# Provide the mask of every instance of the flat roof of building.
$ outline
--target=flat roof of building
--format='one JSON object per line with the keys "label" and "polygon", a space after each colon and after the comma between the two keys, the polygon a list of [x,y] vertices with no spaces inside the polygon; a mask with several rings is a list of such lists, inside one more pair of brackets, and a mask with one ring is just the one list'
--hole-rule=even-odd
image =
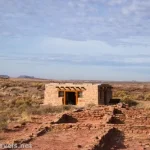
{"label": "flat roof of building", "polygon": [[57,82],[59,83],[49,83],[45,85],[56,85],[54,86],[58,85],[56,86],[61,85],[61,86],[64,85],[64,86],[67,85],[65,86],[72,85],[76,85],[74,86],[79,85],[95,85],[103,87],[113,87],[109,84],[101,83],[92,83],[78,82],[80,83],[76,82],[71,82],[73,83],[69,82],[65,82],[67,83],[61,82]]}

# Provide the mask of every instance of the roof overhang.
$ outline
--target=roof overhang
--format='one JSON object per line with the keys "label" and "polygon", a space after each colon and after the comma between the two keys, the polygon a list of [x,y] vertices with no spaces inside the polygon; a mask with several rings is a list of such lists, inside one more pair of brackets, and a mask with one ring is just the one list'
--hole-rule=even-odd
{"label": "roof overhang", "polygon": [[56,88],[60,91],[84,91],[87,90],[83,87],[66,87],[60,86],[56,86]]}

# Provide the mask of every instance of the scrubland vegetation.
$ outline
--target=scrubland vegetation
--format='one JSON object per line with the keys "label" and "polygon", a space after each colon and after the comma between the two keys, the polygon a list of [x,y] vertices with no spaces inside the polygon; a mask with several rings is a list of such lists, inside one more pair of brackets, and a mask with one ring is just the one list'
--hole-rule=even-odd
{"label": "scrubland vegetation", "polygon": [[66,110],[71,109],[71,106],[59,106],[53,107],[49,105],[47,106],[43,106],[41,105],[43,101],[44,96],[44,92],[45,84],[44,82],[19,81],[1,80],[0,87],[0,131],[6,128],[8,123],[13,121],[21,123],[25,123],[29,121],[31,122],[32,120],[32,115],[41,115],[51,113],[60,113]]}
{"label": "scrubland vegetation", "polygon": [[116,98],[121,100],[121,102],[123,102],[129,105],[130,106],[136,106],[136,108],[142,108],[140,107],[146,108],[150,108],[150,87],[137,88],[133,87],[132,89],[132,87],[128,88],[124,86],[123,88],[122,86],[119,90],[119,88],[115,88],[113,92],[113,98]]}
{"label": "scrubland vegetation", "polygon": [[[4,80],[0,80],[0,130],[2,130],[6,128],[8,123],[13,121],[21,123],[25,123],[29,121],[32,121],[32,115],[41,115],[51,113],[60,113],[66,110],[68,110],[72,108],[71,106],[61,106],[53,107],[49,105],[50,106],[41,106],[42,102],[43,102],[44,96],[45,83],[50,82],[48,81],[20,80],[13,80],[8,79]],[[113,93],[113,98],[117,98],[121,99],[122,102],[124,102],[130,106],[135,106],[138,108],[144,107],[148,109],[150,108],[150,104],[148,104],[148,100],[150,103],[150,90],[149,86],[140,88],[134,87],[130,87],[130,88],[125,86],[119,87],[116,82],[116,84],[112,86],[114,86]],[[90,104],[90,105],[86,107],[93,107],[93,104]]]}

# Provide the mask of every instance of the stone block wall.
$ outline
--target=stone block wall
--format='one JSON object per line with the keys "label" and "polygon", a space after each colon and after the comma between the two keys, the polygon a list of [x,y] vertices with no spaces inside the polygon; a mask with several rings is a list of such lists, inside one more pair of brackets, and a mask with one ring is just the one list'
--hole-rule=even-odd
{"label": "stone block wall", "polygon": [[112,100],[112,91],[110,87],[107,91],[107,104],[109,104],[110,100],[111,98]]}
{"label": "stone block wall", "polygon": [[45,86],[44,101],[44,105],[51,104],[49,105],[55,106],[62,105],[62,97],[58,97],[58,91],[56,87],[56,85],[52,84],[46,84]]}
{"label": "stone block wall", "polygon": [[83,85],[86,89],[87,90],[83,91],[83,97],[82,98],[78,98],[78,105],[80,106],[84,106],[89,104],[93,104],[98,105],[98,85],[96,84],[83,84]]}
{"label": "stone block wall", "polygon": [[56,88],[57,86],[68,87],[84,87],[85,89],[85,91],[83,91],[83,96],[82,98],[78,98],[78,102],[77,105],[80,106],[84,106],[90,104],[94,104],[98,105],[98,84],[86,83],[81,84],[65,83],[49,83],[51,84],[46,84],[45,87],[45,96],[44,103],[45,105],[50,104],[53,106],[62,105],[62,97],[58,97],[58,89]]}
{"label": "stone block wall", "polygon": [[[101,88],[101,86],[98,86],[98,104],[100,105],[104,105],[105,103],[104,101],[105,97],[106,95],[106,100],[106,104],[109,104],[110,100],[111,98],[112,100],[112,91],[111,87],[107,87],[106,89]],[[105,92],[107,93],[106,94],[105,96]],[[104,93],[104,89],[105,91]]]}

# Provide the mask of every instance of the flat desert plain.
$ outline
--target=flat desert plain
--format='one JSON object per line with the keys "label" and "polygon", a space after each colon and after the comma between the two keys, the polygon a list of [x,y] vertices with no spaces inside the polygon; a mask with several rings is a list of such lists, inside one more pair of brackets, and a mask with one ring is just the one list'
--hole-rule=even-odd
{"label": "flat desert plain", "polygon": [[49,105],[45,106],[41,105],[43,103],[45,86],[46,83],[55,82],[64,82],[64,81],[25,79],[16,79],[13,78],[9,79],[0,79],[0,149],[9,149],[10,146],[13,149],[21,149],[24,145],[24,149],[43,150],[80,150],[78,149],[87,150],[117,150],[121,149],[134,150],[150,150],[150,83],[142,82],[107,82],[113,86],[113,99],[121,99],[121,104],[110,105],[106,106],[99,106],[89,105],[81,108],[74,106],[57,106],[53,107]]}

